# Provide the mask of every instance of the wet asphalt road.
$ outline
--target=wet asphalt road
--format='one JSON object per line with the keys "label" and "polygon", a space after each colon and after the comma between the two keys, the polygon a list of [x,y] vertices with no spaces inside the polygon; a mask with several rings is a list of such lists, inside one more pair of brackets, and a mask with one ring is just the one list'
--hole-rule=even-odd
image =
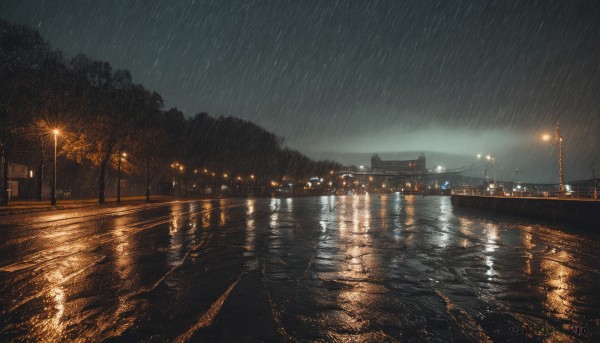
{"label": "wet asphalt road", "polygon": [[599,341],[600,333],[600,236],[589,232],[566,231],[517,219],[484,216],[480,213],[453,213],[449,197],[402,197],[394,194],[379,196],[316,197],[287,199],[232,199],[167,203],[115,208],[86,209],[0,217],[0,341],[316,341],[522,341],[527,339],[551,341]]}

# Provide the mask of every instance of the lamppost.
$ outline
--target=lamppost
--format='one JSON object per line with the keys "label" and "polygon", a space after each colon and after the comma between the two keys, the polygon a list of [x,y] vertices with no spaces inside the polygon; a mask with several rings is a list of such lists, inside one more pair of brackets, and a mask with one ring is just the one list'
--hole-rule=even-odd
{"label": "lamppost", "polygon": [[493,194],[496,194],[496,183],[497,185],[496,178],[495,160],[494,156],[488,155],[487,154],[486,159],[492,163],[493,167],[493,178],[494,176],[493,183]]}
{"label": "lamppost", "polygon": [[117,203],[120,203],[121,193],[121,164],[123,160],[127,155],[126,153],[119,150],[118,157],[117,179]]}
{"label": "lamppost", "polygon": [[593,192],[593,199],[596,200],[598,199],[597,188],[597,183],[595,177],[595,166],[596,165],[592,164],[592,174]]}
{"label": "lamppost", "polygon": [[[562,197],[564,194],[564,185],[563,162],[563,138],[560,133],[559,125],[557,122],[554,138],[554,143],[558,144],[559,152],[559,197]],[[553,138],[547,134],[542,137],[544,141],[549,141]]]}
{"label": "lamppost", "polygon": [[[493,167],[493,191],[495,194],[496,190],[496,176],[495,161],[495,157],[491,156],[490,154],[486,155],[486,160],[492,163]],[[485,194],[486,182],[486,175],[487,167],[482,174],[483,174],[484,184],[484,192]],[[477,158],[479,161],[482,157],[482,155],[481,154],[477,154]]]}
{"label": "lamppost", "polygon": [[173,195],[177,197],[178,197],[178,193],[177,184],[178,186],[177,179],[177,174],[176,172],[178,168],[177,168],[179,165],[179,163],[175,162],[171,164],[172,172],[172,177]]}
{"label": "lamppost", "polygon": [[57,137],[59,133],[59,129],[55,129],[53,130],[54,138],[54,165],[53,180],[53,184],[51,190],[51,206],[55,206],[57,203],[56,195],[57,179]]}
{"label": "lamppost", "polygon": [[[187,171],[182,163],[180,166],[179,164],[179,169],[180,173],[184,173],[183,177],[184,187],[184,192],[185,190],[184,196],[187,196],[187,178],[185,172],[187,172]],[[179,182],[178,193],[181,194],[181,182]],[[179,180],[181,180],[181,176],[178,176]]]}

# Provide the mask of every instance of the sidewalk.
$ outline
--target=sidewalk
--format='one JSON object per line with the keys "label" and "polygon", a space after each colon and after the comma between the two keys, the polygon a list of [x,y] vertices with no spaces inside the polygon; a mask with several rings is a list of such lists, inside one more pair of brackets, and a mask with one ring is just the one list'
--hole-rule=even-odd
{"label": "sidewalk", "polygon": [[[130,197],[122,197],[120,203],[116,203],[116,198],[106,198],[106,203],[102,205],[98,203],[98,199],[68,200],[57,200],[57,206],[51,206],[49,200],[41,201],[37,201],[33,200],[29,201],[11,201],[8,206],[0,206],[0,216],[6,215],[27,213],[62,210],[99,207],[117,207],[127,205],[137,205],[146,203],[145,196],[134,196]],[[158,195],[150,197],[150,203],[165,202],[176,200],[174,196],[165,196]]]}

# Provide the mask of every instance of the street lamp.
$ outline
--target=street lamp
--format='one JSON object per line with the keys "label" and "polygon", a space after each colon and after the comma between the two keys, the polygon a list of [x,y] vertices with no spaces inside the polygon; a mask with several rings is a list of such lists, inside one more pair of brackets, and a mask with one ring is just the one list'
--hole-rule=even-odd
{"label": "street lamp", "polygon": [[595,166],[596,165],[592,164],[592,174],[593,192],[593,199],[596,200],[598,199],[597,184],[595,176]]}
{"label": "street lamp", "polygon": [[117,172],[117,203],[120,203],[121,197],[121,166],[122,162],[127,155],[127,153],[123,152],[121,153],[120,149],[119,151],[118,156],[118,160],[117,167],[118,165]]}
{"label": "street lamp", "polygon": [[[492,163],[493,167],[493,191],[495,194],[496,190],[496,176],[495,161],[495,157],[492,157],[494,156],[488,154],[488,155],[485,156],[486,160]],[[482,173],[484,176],[484,193],[485,191],[485,176],[486,172],[485,171]],[[477,158],[478,160],[482,158],[482,156],[481,154],[477,154]]]}
{"label": "street lamp", "polygon": [[177,183],[177,179],[176,172],[177,168],[179,165],[179,163],[175,162],[171,164],[172,172],[172,181],[173,191],[173,195],[178,196]]}
{"label": "street lamp", "polygon": [[[181,164],[180,163],[179,168],[180,173],[183,173],[184,193],[184,196],[187,196],[187,170],[183,164]],[[181,191],[181,181],[178,186],[178,192],[180,195]],[[182,176],[178,177],[181,178],[181,177]]]}
{"label": "street lamp", "polygon": [[493,174],[494,178],[493,185],[493,194],[497,193],[496,192],[496,175],[495,162],[495,158],[492,156],[487,154],[486,159],[492,163],[493,167]]}
{"label": "street lamp", "polygon": [[544,141],[548,142],[552,139],[558,145],[559,151],[559,197],[562,197],[564,193],[564,185],[563,162],[563,147],[562,149],[563,142],[563,138],[560,133],[559,124],[557,123],[554,137],[548,134],[543,135],[542,138]]}
{"label": "street lamp", "polygon": [[54,206],[57,204],[56,194],[57,176],[57,137],[59,134],[59,130],[54,128],[53,132],[54,136],[54,167],[53,180],[53,184],[51,190],[51,205]]}

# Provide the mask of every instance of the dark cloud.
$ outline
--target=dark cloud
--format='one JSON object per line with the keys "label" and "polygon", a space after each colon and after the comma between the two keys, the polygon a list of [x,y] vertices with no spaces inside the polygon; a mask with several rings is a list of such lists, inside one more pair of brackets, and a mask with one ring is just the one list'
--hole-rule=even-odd
{"label": "dark cloud", "polygon": [[[145,1],[2,1],[0,11],[3,18],[35,27],[54,45],[70,55],[81,51],[95,58],[107,60],[116,67],[129,69],[137,81],[163,94],[167,106],[177,106],[189,115],[205,110],[213,115],[232,114],[255,122],[285,137],[288,145],[315,156],[327,157],[328,153],[423,151],[464,155],[467,162],[476,152],[487,151],[504,157],[506,173],[518,165],[526,178],[543,181],[555,179],[555,153],[537,139],[542,131],[551,131],[558,120],[563,128],[569,178],[589,178],[591,162],[600,163],[600,123],[600,3],[593,1],[318,1]],[[453,158],[445,164],[460,163]]]}

